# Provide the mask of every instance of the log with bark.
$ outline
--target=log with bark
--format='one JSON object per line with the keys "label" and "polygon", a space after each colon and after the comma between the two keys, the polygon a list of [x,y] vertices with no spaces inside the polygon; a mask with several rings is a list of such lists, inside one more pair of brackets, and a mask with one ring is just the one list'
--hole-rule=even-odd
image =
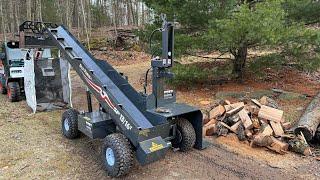
{"label": "log with bark", "polygon": [[320,123],[320,92],[311,102],[308,106],[304,113],[301,117],[294,131],[296,135],[300,135],[302,131],[307,141],[311,141],[315,135],[315,134]]}

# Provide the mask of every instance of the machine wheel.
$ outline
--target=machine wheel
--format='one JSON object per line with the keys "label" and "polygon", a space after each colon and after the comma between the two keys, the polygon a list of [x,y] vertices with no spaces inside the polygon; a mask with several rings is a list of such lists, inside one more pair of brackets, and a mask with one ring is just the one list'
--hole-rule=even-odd
{"label": "machine wheel", "polygon": [[0,76],[0,93],[2,94],[6,94],[7,92],[5,85],[3,83],[3,78],[4,77]]}
{"label": "machine wheel", "polygon": [[80,136],[80,132],[78,129],[78,114],[79,114],[77,110],[73,109],[69,109],[63,113],[61,123],[62,129],[62,133],[66,138],[70,139],[74,139]]}
{"label": "machine wheel", "polygon": [[105,141],[102,153],[103,161],[104,159],[105,168],[109,176],[114,177],[118,177],[127,174],[130,170],[133,164],[133,152],[132,147],[128,139],[122,134],[118,133],[108,135],[105,139]]}
{"label": "machine wheel", "polygon": [[16,102],[20,100],[20,87],[18,82],[9,82],[7,88],[7,95],[9,99],[9,101],[14,102]]}
{"label": "machine wheel", "polygon": [[196,137],[195,131],[192,125],[187,119],[179,118],[176,122],[177,127],[176,136],[173,140],[172,142],[172,146],[175,148],[178,148],[181,149],[179,150],[184,152],[189,150],[190,149],[195,145]]}

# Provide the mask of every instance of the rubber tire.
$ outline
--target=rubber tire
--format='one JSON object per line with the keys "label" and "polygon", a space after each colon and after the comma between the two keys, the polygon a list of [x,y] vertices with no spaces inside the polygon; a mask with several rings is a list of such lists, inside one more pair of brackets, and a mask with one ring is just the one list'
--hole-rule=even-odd
{"label": "rubber tire", "polygon": [[180,151],[185,152],[191,149],[195,144],[196,138],[196,134],[194,129],[192,125],[188,120],[183,118],[180,118],[176,120],[176,122],[177,130],[175,139],[172,140],[172,146],[175,148],[179,148]]}
{"label": "rubber tire", "polygon": [[[129,141],[123,134],[119,133],[115,133],[108,135],[105,139],[105,141],[102,150],[102,155],[105,167],[105,169],[110,177],[119,177],[128,174],[131,169],[133,165],[133,150],[132,146]],[[109,165],[106,159],[106,152],[107,148],[111,148],[113,151],[115,158],[115,162],[113,166]]]}
{"label": "rubber tire", "polygon": [[5,86],[2,82],[3,82],[3,76],[0,76],[0,93],[3,94],[7,94],[7,90]]}
{"label": "rubber tire", "polygon": [[20,86],[18,82],[9,82],[7,88],[7,95],[9,99],[10,102],[16,102],[20,100]]}
{"label": "rubber tire", "polygon": [[[74,139],[79,137],[80,135],[80,131],[78,129],[78,116],[79,112],[77,110],[73,109],[69,109],[63,113],[61,121],[62,133],[66,138],[70,139]],[[65,129],[64,122],[67,118],[68,119],[69,129],[68,131]]]}

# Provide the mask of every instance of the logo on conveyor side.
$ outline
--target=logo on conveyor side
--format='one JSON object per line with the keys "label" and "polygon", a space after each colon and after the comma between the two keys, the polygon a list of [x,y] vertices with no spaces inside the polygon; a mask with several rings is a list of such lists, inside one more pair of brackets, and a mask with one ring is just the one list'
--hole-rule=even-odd
{"label": "logo on conveyor side", "polygon": [[115,106],[110,99],[106,92],[99,86],[92,81],[92,78],[84,67],[80,63],[79,67],[82,71],[83,75],[85,79],[88,83],[96,92],[100,94],[101,97],[108,105],[114,112],[114,113],[118,115],[121,122],[126,128],[126,129],[131,130],[132,128],[132,126],[120,112]]}

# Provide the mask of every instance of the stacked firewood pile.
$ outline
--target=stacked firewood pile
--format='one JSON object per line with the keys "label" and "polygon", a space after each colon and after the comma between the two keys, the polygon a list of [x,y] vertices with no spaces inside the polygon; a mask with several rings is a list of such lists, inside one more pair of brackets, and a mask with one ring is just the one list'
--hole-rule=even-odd
{"label": "stacked firewood pile", "polygon": [[116,47],[124,47],[125,45],[129,45],[129,46],[135,43],[136,43],[136,35],[134,33],[134,29],[126,29],[119,28],[110,30],[115,36],[114,38]]}
{"label": "stacked firewood pile", "polygon": [[245,100],[242,102],[231,103],[226,100],[219,103],[212,109],[205,114],[204,117],[203,136],[210,136],[214,135],[221,136],[225,136],[229,133],[235,133],[240,141],[249,141],[251,147],[259,146],[268,148],[269,149],[280,154],[284,154],[289,150],[307,155],[311,154],[311,150],[303,134],[295,136],[290,130],[291,124],[285,121],[283,116],[284,112],[282,111],[274,100],[265,96],[259,100],[253,99]]}

